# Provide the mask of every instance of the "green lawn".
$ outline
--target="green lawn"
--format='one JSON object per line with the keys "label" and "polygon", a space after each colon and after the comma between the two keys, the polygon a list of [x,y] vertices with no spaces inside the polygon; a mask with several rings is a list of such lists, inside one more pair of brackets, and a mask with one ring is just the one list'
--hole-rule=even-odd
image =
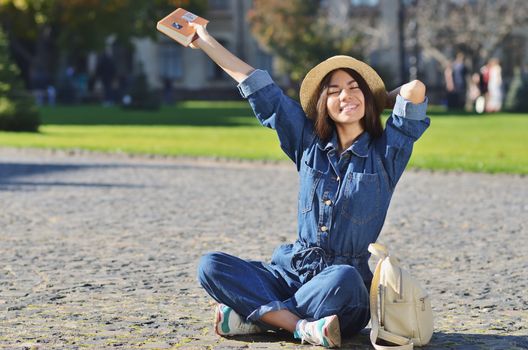
{"label": "green lawn", "polygon": [[[41,112],[43,123],[39,134],[0,132],[0,146],[52,148],[57,149],[85,149],[106,152],[119,152],[149,154],[279,160],[286,160],[279,147],[274,132],[259,125],[245,101],[237,102],[185,102],[173,107],[165,107],[159,112],[124,111],[117,107],[105,108],[97,106],[43,108]],[[412,167],[440,170],[455,170],[528,174],[528,114],[464,115],[447,114],[438,109],[431,108],[432,125],[416,145],[411,162]]]}

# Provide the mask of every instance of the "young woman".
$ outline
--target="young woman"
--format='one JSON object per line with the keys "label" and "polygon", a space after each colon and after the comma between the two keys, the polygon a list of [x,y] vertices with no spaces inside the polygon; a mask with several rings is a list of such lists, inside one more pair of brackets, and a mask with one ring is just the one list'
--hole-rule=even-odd
{"label": "young woman", "polygon": [[[201,285],[217,302],[215,331],[224,336],[255,333],[280,328],[289,331],[303,342],[330,347],[340,347],[342,334],[351,336],[365,327],[369,320],[369,291],[372,274],[368,266],[368,245],[376,240],[381,230],[393,191],[410,157],[413,145],[430,124],[426,114],[425,85],[419,81],[413,81],[388,95],[381,79],[373,69],[366,64],[349,56],[335,56],[314,67],[303,80],[300,92],[301,105],[286,96],[265,71],[256,70],[227,51],[202,26],[194,25],[199,36],[192,46],[204,52],[237,82],[242,96],[247,98],[261,124],[276,130],[283,150],[296,165],[300,178],[298,210],[298,238],[295,243],[277,247],[270,263],[244,260],[218,251],[203,256],[200,262],[198,275]],[[395,97],[396,103],[384,130],[379,116],[388,101]]]}

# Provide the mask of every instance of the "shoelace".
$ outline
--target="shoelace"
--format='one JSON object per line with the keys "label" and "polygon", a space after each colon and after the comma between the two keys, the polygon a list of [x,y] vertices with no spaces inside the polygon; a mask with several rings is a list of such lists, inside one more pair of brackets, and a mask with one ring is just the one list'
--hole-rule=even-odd
{"label": "shoelace", "polygon": [[304,322],[299,328],[299,335],[301,339],[301,343],[303,344],[307,342],[313,345],[322,345],[322,339],[318,336],[316,326],[317,328],[317,324],[314,322]]}
{"label": "shoelace", "polygon": [[233,324],[233,329],[236,329],[237,332],[246,332],[253,333],[259,331],[260,329],[256,324],[249,322],[246,321],[236,313],[232,310],[231,311],[230,316],[230,320],[234,322],[236,324]]}

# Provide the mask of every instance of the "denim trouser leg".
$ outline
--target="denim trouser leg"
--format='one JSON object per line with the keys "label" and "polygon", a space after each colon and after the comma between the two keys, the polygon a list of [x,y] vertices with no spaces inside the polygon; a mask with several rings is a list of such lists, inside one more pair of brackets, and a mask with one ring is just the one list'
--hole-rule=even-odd
{"label": "denim trouser leg", "polygon": [[351,335],[358,332],[366,326],[370,318],[369,301],[369,294],[359,273],[353,266],[345,265],[333,265],[326,268],[298,289],[298,291],[288,300],[284,302],[288,308],[301,317],[310,320],[316,320],[331,315],[337,315],[339,319],[342,332],[345,335]]}
{"label": "denim trouser leg", "polygon": [[341,329],[344,335],[356,333],[365,327],[370,317],[368,292],[360,275],[354,267],[347,265],[334,265],[326,268],[313,278],[296,290],[278,273],[273,273],[269,266],[259,262],[248,261],[223,253],[214,252],[204,255],[201,260],[198,271],[198,277],[202,286],[215,300],[231,307],[239,314],[256,323],[265,312],[287,309],[301,318],[309,320],[314,320],[336,314],[339,318]]}
{"label": "denim trouser leg", "polygon": [[289,298],[295,291],[290,289],[282,280],[279,274],[275,274],[266,268],[264,264],[256,261],[247,261],[231,255],[219,252],[205,254],[201,259],[198,270],[198,279],[203,288],[217,301],[233,308],[239,315],[247,317],[256,310],[271,303],[276,302],[276,306],[267,310],[272,311],[285,308],[279,301]]}

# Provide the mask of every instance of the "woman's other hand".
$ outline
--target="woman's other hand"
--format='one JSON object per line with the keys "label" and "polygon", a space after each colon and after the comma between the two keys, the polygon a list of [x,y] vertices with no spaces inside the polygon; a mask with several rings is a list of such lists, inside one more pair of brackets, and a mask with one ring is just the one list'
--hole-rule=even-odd
{"label": "woman's other hand", "polygon": [[210,35],[204,26],[196,23],[190,22],[189,25],[196,30],[196,35],[197,33],[198,38],[191,43],[190,47],[194,49],[199,49],[200,47],[201,42],[206,41],[210,38]]}
{"label": "woman's other hand", "polygon": [[425,98],[426,91],[426,87],[424,83],[419,80],[414,80],[401,86],[399,93],[403,98],[413,103],[414,104],[418,104],[424,102]]}

